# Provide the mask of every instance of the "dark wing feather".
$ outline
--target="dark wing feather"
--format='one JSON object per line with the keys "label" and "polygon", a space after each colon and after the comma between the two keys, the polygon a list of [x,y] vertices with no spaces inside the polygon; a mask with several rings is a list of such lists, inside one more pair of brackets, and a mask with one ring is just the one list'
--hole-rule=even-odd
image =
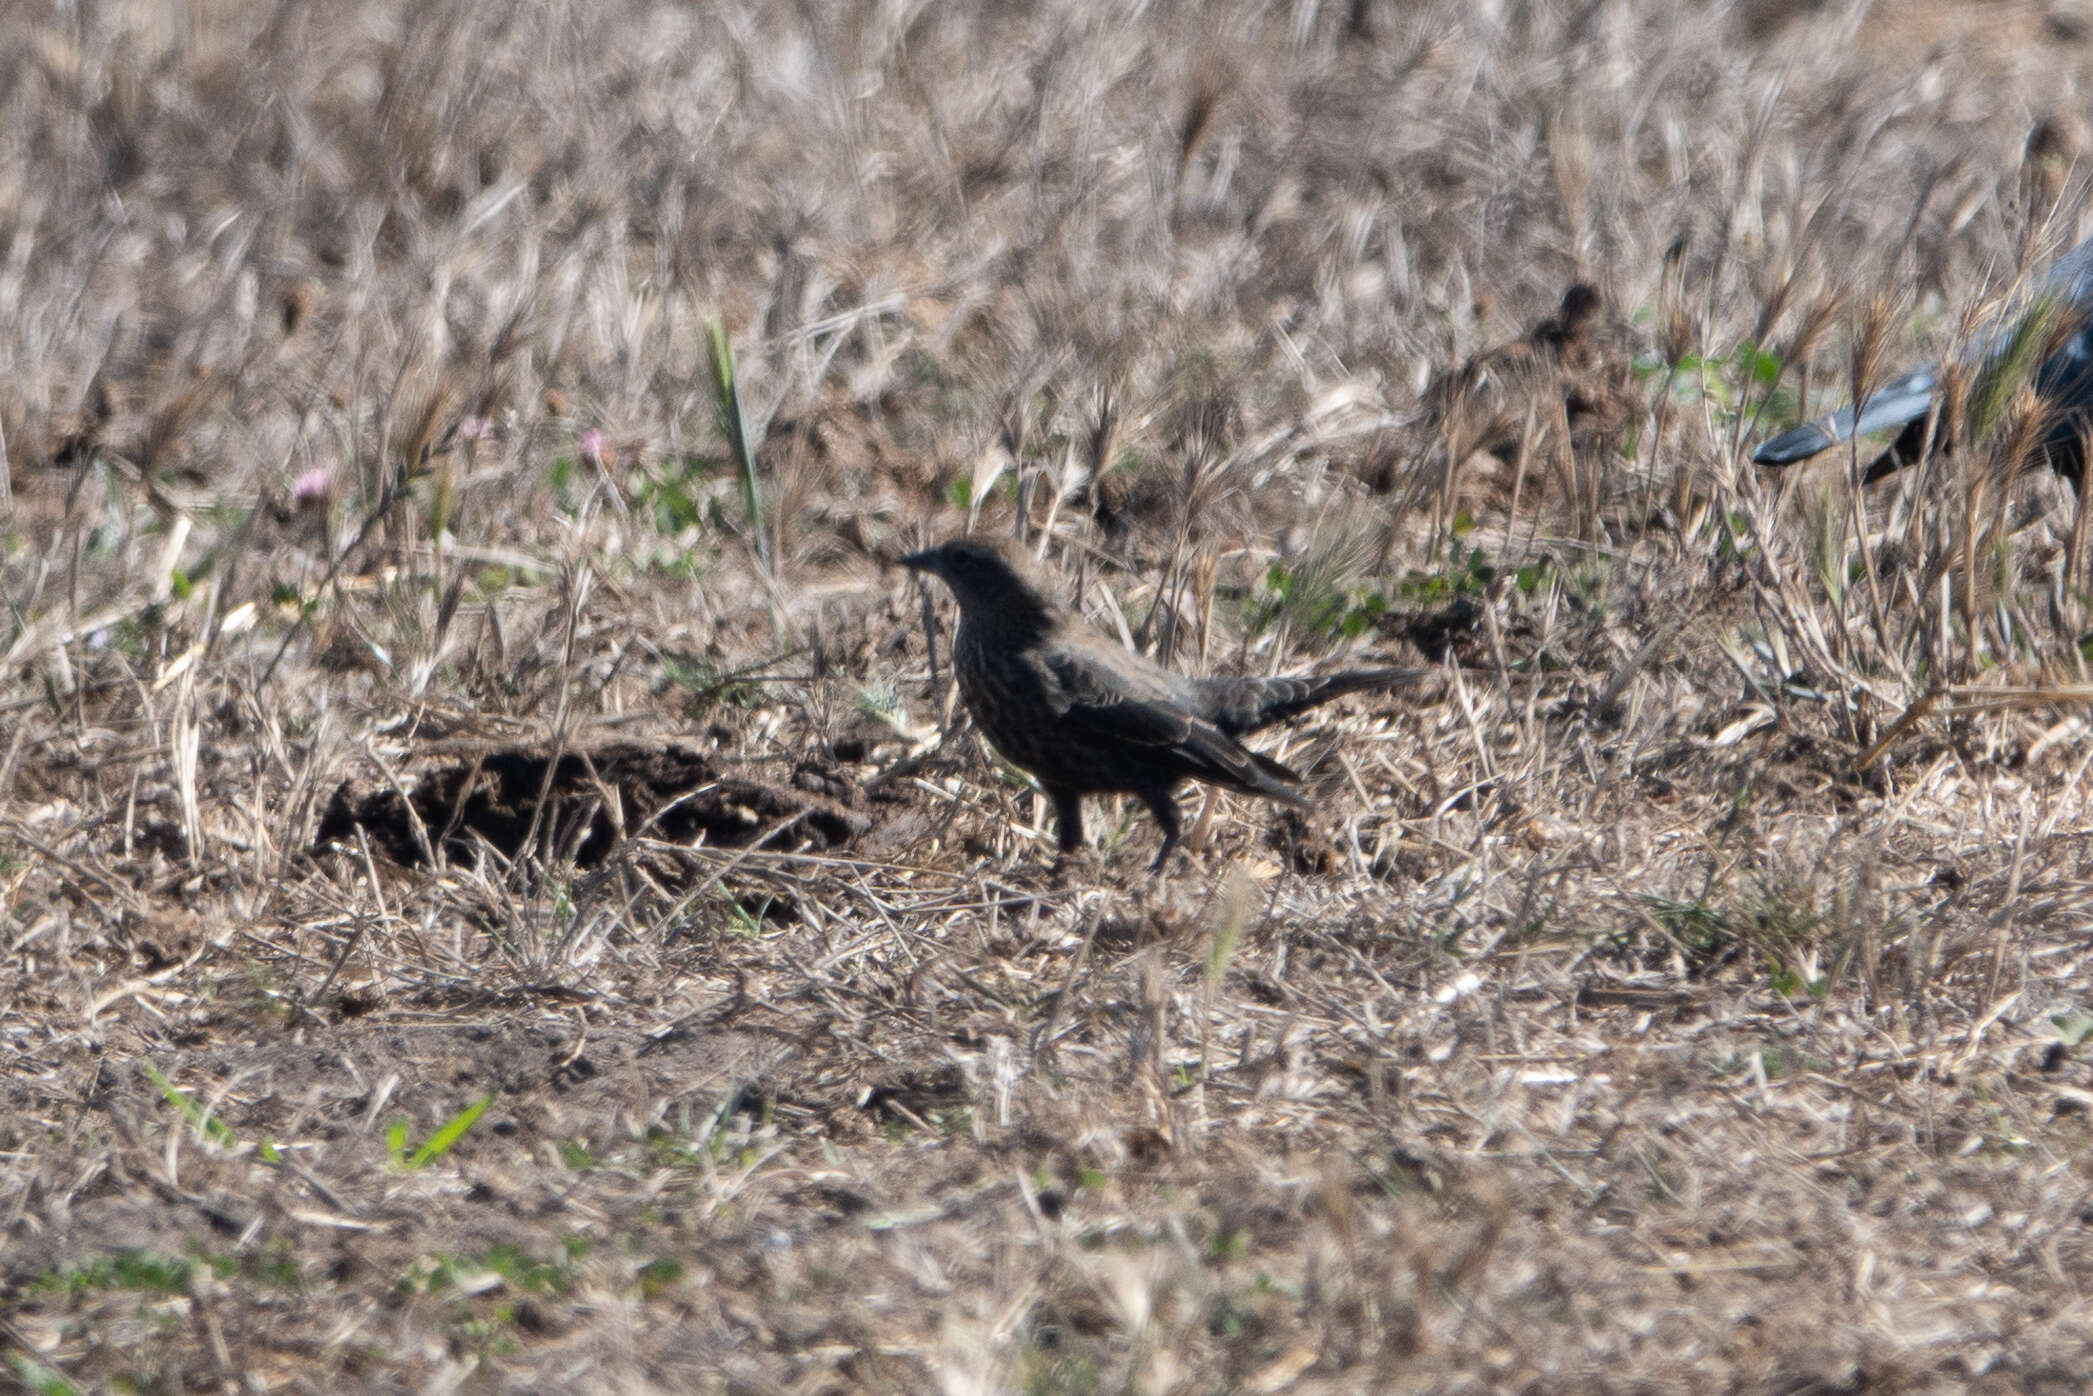
{"label": "dark wing feather", "polygon": [[1178,775],[1297,805],[1308,803],[1293,789],[1300,778],[1283,764],[1245,748],[1219,727],[1185,709],[1174,691],[1176,677],[1139,663],[1125,663],[1118,654],[1048,650],[1041,655],[1052,703],[1073,740],[1103,751],[1119,747],[1138,760],[1152,761],[1165,756]]}

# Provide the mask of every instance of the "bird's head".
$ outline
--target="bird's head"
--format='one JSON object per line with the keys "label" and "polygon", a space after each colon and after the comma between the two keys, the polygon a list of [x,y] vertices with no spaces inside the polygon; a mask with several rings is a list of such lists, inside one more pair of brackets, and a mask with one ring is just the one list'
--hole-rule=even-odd
{"label": "bird's head", "polygon": [[942,578],[958,600],[963,617],[987,621],[1043,624],[1052,620],[1056,607],[1050,592],[1023,551],[1011,541],[963,536],[899,559],[904,566]]}

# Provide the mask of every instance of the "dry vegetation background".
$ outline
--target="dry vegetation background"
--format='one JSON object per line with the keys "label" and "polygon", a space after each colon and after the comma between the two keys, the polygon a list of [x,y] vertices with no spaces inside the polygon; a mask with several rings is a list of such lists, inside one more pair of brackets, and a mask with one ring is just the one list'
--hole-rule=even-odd
{"label": "dry vegetation background", "polygon": [[[1743,464],[1740,446],[1957,337],[1972,306],[2082,233],[2088,15],[2029,3],[823,4],[28,4],[0,25],[0,1378],[32,1389],[1123,1392],[2076,1390],[2092,1358],[2086,721],[2068,698],[2089,623],[2083,522],[2068,484],[2010,470],[2016,430],[1859,494],[1848,453],[1780,478]],[[1152,825],[1108,808],[1094,864],[1051,879],[1044,808],[968,734],[901,547],[1023,520],[1095,621],[1194,668],[1429,663],[1425,691],[1342,705],[1264,743],[1315,776],[1311,819],[1224,801],[1194,856],[1151,883]],[[749,470],[717,413],[706,326],[730,333]]]}

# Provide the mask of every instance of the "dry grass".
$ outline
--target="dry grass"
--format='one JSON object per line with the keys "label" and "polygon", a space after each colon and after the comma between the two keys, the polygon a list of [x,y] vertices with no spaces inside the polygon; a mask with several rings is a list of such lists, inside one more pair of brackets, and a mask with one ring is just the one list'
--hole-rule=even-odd
{"label": "dry grass", "polygon": [[[0,29],[0,1361],[29,1389],[523,1389],[802,1392],[2074,1390],[2088,1366],[2090,962],[2084,524],[2069,486],[2004,468],[2030,428],[2007,402],[1988,441],[1860,493],[1861,451],[1778,478],[1743,465],[1741,446],[1953,342],[1988,297],[2082,232],[2085,28],[2067,6],[1539,6],[505,6],[14,6]],[[1192,667],[1281,670],[1349,657],[1437,666],[1416,700],[1348,703],[1273,740],[1320,788],[1311,819],[1223,801],[1189,863],[1150,883],[1151,826],[1107,810],[1096,865],[1054,881],[1042,803],[967,733],[919,591],[882,560],[913,540],[1020,519],[1101,623]],[[1575,281],[1602,293],[1592,331],[1563,344],[1542,326]],[[722,398],[707,326],[718,316],[736,359]]]}

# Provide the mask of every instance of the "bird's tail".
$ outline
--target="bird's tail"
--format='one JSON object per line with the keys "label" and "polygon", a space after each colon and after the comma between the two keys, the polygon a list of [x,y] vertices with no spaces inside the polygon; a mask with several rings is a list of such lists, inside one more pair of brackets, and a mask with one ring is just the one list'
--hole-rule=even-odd
{"label": "bird's tail", "polygon": [[1406,686],[1427,677],[1426,670],[1390,668],[1342,672],[1334,675],[1268,678],[1222,677],[1198,680],[1199,697],[1206,705],[1205,716],[1231,735],[1242,735],[1276,723],[1348,693]]}
{"label": "bird's tail", "polygon": [[1313,808],[1313,802],[1301,794],[1298,788],[1302,783],[1302,777],[1291,768],[1274,759],[1253,751],[1247,753],[1258,777],[1241,786],[1247,793],[1255,793],[1284,804],[1303,809]]}
{"label": "bird's tail", "polygon": [[1863,436],[1920,421],[1930,410],[1939,375],[1931,365],[1906,374],[1872,394],[1857,411],[1851,404],[1821,421],[1802,424],[1759,445],[1751,458],[1759,465],[1784,466],[1808,458],[1858,434]]}

